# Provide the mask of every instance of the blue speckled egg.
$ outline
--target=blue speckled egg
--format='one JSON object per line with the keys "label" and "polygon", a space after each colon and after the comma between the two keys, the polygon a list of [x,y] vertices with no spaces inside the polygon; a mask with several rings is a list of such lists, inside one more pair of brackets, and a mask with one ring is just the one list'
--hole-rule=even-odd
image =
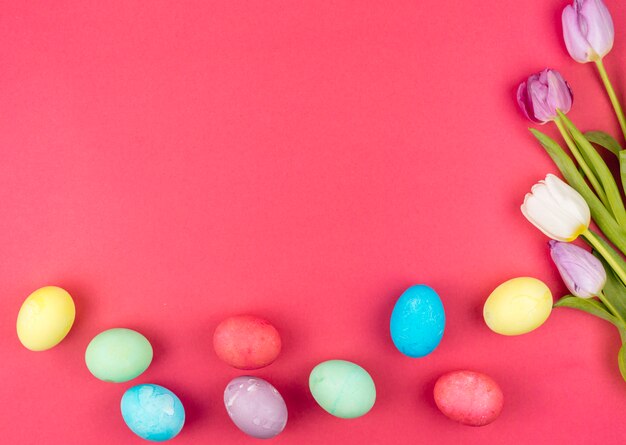
{"label": "blue speckled egg", "polygon": [[425,356],[432,352],[439,344],[443,336],[445,324],[445,315],[443,305],[439,296],[433,289],[425,285],[414,285],[406,290],[397,301],[392,312],[390,324],[390,332],[394,344],[399,351],[408,356],[416,358]]}
{"label": "blue speckled egg", "polygon": [[171,439],[181,431],[185,420],[185,411],[179,398],[171,391],[161,386],[152,384],[141,384],[130,388],[124,394],[121,401],[121,410],[124,421],[131,430],[140,437],[147,440],[159,442]]}

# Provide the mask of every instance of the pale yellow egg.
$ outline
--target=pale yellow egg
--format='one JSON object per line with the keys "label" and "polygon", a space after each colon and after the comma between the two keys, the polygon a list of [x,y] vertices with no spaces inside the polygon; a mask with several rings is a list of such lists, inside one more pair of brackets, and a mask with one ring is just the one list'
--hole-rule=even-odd
{"label": "pale yellow egg", "polygon": [[551,313],[553,302],[552,294],[546,284],[536,278],[528,277],[519,277],[504,282],[495,289],[486,300],[483,311],[484,320],[489,328],[497,333],[510,336],[524,334],[534,330],[543,324]]}
{"label": "pale yellow egg", "polygon": [[47,286],[39,289],[28,296],[20,308],[17,319],[17,334],[20,341],[26,348],[35,351],[42,351],[52,348],[65,338],[72,326],[75,318],[75,308],[74,303],[69,293],[63,289],[55,286]]}

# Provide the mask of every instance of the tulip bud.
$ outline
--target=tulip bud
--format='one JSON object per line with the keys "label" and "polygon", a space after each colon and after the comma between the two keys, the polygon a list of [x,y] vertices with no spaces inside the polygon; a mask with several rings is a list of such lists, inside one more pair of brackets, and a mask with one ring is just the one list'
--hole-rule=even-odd
{"label": "tulip bud", "polygon": [[582,196],[575,190],[556,176],[548,174],[546,178],[533,186],[530,193],[526,194],[521,210],[524,215],[529,221],[550,238],[561,241],[571,241],[575,239],[581,234],[587,231],[590,221],[590,209]]}
{"label": "tulip bud", "polygon": [[614,40],[614,28],[611,16],[607,8],[601,0],[575,0],[573,4],[565,7],[562,14],[562,21],[564,38],[567,49],[572,58],[581,63],[599,60],[611,50]]}
{"label": "tulip bud", "polygon": [[606,282],[607,278],[606,272],[601,262],[594,256],[586,250],[573,244],[551,240],[549,244],[551,257],[557,268],[566,286],[573,295],[582,298],[590,298],[599,294],[602,290]]}
{"label": "tulip bud", "polygon": [[557,109],[566,114],[571,109],[573,98],[572,91],[567,83],[556,70],[546,69],[538,73],[532,75],[524,82],[519,85],[517,92],[517,102],[525,116],[532,121],[541,124],[554,120],[558,117]]}

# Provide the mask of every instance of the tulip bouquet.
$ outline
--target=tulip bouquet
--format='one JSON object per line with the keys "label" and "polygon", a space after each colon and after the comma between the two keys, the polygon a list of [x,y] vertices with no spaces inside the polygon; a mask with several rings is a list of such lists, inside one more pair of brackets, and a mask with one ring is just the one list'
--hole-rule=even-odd
{"label": "tulip bouquet", "polygon": [[[568,307],[584,311],[610,322],[618,329],[622,342],[618,355],[618,363],[622,377],[626,380],[626,246],[626,211],[622,194],[626,191],[626,150],[609,134],[599,131],[581,132],[566,115],[572,107],[573,95],[571,88],[556,70],[548,69],[531,76],[518,87],[517,101],[523,113],[532,121],[539,124],[554,122],[560,133],[568,152],[558,142],[536,129],[530,130],[556,164],[567,183],[553,175],[549,175],[533,187],[520,208],[525,217],[552,240],[549,242],[550,254],[563,280],[571,294],[563,297],[556,302],[555,307]],[[610,12],[602,0],[576,0],[562,11],[563,34],[567,50],[574,60],[581,63],[594,62],[612,105],[623,134],[619,138],[626,137],[626,122],[623,111],[603,64],[603,59],[612,49],[614,37],[614,27]],[[615,175],[605,161],[605,156],[616,156],[619,171]],[[571,243],[580,237],[592,248],[592,252]],[[599,231],[590,228],[592,220]]]}

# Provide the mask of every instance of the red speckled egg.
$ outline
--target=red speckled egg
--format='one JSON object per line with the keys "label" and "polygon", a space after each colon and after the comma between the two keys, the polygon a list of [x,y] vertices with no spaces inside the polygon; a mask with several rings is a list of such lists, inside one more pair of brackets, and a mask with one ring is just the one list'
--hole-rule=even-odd
{"label": "red speckled egg", "polygon": [[259,317],[248,315],[241,315],[226,318],[216,328],[213,339],[214,349],[221,360],[238,369],[250,370],[264,367],[272,363],[280,353],[281,347],[281,338],[275,327],[268,321]]}
{"label": "red speckled egg", "polygon": [[437,381],[434,388],[434,399],[441,412],[449,418],[466,425],[475,426],[481,426],[489,424],[499,416],[503,406],[503,394],[497,383],[487,375],[471,371],[454,371],[441,376]]}

